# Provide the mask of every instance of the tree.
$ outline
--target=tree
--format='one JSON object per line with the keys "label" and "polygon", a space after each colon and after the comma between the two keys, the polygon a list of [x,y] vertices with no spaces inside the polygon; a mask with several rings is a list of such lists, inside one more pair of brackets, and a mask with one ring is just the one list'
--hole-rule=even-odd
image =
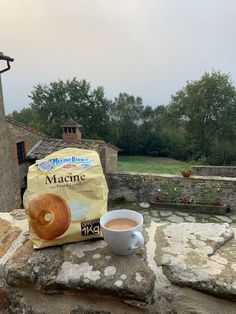
{"label": "tree", "polygon": [[138,128],[141,122],[141,117],[143,110],[143,106],[141,97],[135,97],[126,93],[120,93],[119,95],[111,105],[110,113],[110,117],[113,131],[113,136],[114,142],[117,146],[121,148],[123,153],[130,154],[136,154],[138,151],[138,144],[139,140],[138,135]]}
{"label": "tree", "polygon": [[34,110],[31,109],[33,108],[23,108],[22,110],[18,112],[15,110],[9,115],[8,116],[13,119],[27,125],[35,126],[36,122],[36,119]]}
{"label": "tree", "polygon": [[106,138],[109,126],[109,119],[108,115],[109,101],[105,98],[103,87],[98,87],[92,91],[90,84],[84,80],[79,81],[75,78],[64,82],[61,80],[52,82],[48,85],[39,84],[33,88],[30,97],[32,101],[31,104],[31,108],[35,113],[39,122],[41,130],[53,137],[60,138],[62,135],[62,127],[66,120],[71,117],[82,125],[82,135],[88,138]]}
{"label": "tree", "polygon": [[[211,156],[213,152],[216,153],[216,144],[223,140],[235,145],[236,127],[236,92],[229,75],[214,71],[211,73],[205,73],[198,81],[187,82],[187,85],[173,96],[170,104],[168,107],[169,115],[175,118],[176,125],[185,129],[186,133],[185,143],[190,155],[195,159],[203,156],[207,158]],[[221,150],[225,148],[218,145],[218,149]],[[219,150],[218,153],[223,154]]]}

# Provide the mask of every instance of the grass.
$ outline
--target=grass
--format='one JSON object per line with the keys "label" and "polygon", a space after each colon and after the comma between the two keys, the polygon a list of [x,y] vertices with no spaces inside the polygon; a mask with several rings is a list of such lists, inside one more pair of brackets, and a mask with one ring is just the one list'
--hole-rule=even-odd
{"label": "grass", "polygon": [[171,174],[180,174],[180,171],[186,169],[190,168],[193,164],[196,164],[196,162],[184,162],[178,161],[174,159],[162,157],[140,156],[119,156],[118,163],[118,171],[144,172],[162,173]]}

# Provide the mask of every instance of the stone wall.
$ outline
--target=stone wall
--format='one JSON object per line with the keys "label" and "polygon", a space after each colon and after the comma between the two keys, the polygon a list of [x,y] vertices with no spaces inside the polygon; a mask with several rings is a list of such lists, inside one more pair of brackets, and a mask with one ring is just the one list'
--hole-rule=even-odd
{"label": "stone wall", "polygon": [[236,178],[206,177],[195,176],[188,178],[183,178],[182,176],[162,174],[164,175],[145,173],[126,173],[107,174],[107,181],[109,189],[109,200],[116,200],[133,201],[144,202],[183,203],[187,202],[199,204],[206,204],[211,205],[220,204],[232,210],[236,210]]}
{"label": "stone wall", "polygon": [[28,169],[27,163],[23,163],[19,165],[17,155],[17,148],[16,144],[19,142],[24,142],[26,154],[44,135],[31,128],[28,127],[11,119],[6,119],[3,99],[2,88],[0,79],[0,179],[1,177],[0,186],[0,211],[10,211],[21,206],[21,194],[25,186],[25,179]]}
{"label": "stone wall", "polygon": [[113,172],[117,170],[118,156],[118,151],[110,147],[106,147],[106,173],[108,173]]}
{"label": "stone wall", "polygon": [[115,149],[105,144],[106,145],[100,145],[97,150],[98,153],[100,158],[104,173],[106,174],[109,173],[114,172],[117,170],[118,154],[118,150]]}
{"label": "stone wall", "polygon": [[[16,144],[20,142],[24,142],[25,148],[25,153],[27,154],[30,149],[40,140],[44,137],[46,137],[44,135],[31,128],[11,119],[5,119],[7,120],[10,133],[10,139],[15,161],[14,164],[15,168],[18,169],[19,178],[19,182],[17,182],[18,190],[21,191],[21,189],[25,190],[26,186],[26,179],[28,171],[29,163],[25,162],[19,165],[18,162],[17,157],[16,159],[17,153]],[[21,199],[19,204],[18,202],[18,208],[21,204]]]}
{"label": "stone wall", "polygon": [[11,119],[7,118],[8,126],[10,130],[11,140],[14,146],[15,146],[16,143],[24,141],[25,143],[25,149],[27,153],[32,147],[34,145],[40,140],[47,137],[43,134],[25,125]]}
{"label": "stone wall", "polygon": [[1,80],[1,75],[0,77],[0,211],[6,211],[10,209],[16,208],[20,201],[20,191],[17,187],[19,184],[19,174],[15,165],[16,161],[16,157],[14,149],[11,144],[10,132],[8,124],[5,118],[5,114],[3,98]]}
{"label": "stone wall", "polygon": [[44,137],[45,137],[42,133],[42,135],[35,130],[27,127],[13,120],[9,119],[7,119],[8,125],[10,132],[10,136],[11,144],[14,156],[14,166],[17,170],[18,174],[18,181],[16,182],[17,188],[18,193],[20,193],[20,198],[17,204],[17,206],[12,208],[12,209],[21,207],[22,201],[22,194],[25,190],[27,186],[27,176],[29,164],[27,161],[19,165],[17,158],[17,143],[22,142],[24,142],[25,148],[25,154],[27,155],[28,151],[40,140]]}
{"label": "stone wall", "polygon": [[236,167],[234,166],[192,166],[192,167],[194,174],[194,175],[205,176],[214,176],[231,177],[236,177]]}

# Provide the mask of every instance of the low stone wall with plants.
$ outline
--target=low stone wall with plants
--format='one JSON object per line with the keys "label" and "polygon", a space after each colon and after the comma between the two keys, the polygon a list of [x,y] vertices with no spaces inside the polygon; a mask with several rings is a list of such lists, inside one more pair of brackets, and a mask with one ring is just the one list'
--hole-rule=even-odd
{"label": "low stone wall with plants", "polygon": [[196,176],[192,176],[189,178],[185,178],[181,176],[164,174],[136,173],[115,173],[106,175],[109,189],[109,199],[112,200],[145,202],[159,204],[173,203],[178,204],[190,204],[209,205],[223,207],[227,209],[236,210],[236,178],[227,178]]}
{"label": "low stone wall with plants", "polygon": [[192,168],[194,175],[205,176],[214,176],[231,177],[236,177],[236,167],[234,166],[192,166]]}

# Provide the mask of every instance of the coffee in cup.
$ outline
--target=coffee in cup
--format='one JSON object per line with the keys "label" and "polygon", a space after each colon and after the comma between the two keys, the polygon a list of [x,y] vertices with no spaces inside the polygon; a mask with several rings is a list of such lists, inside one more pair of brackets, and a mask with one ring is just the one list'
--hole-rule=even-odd
{"label": "coffee in cup", "polygon": [[131,219],[125,218],[117,218],[109,221],[105,224],[105,227],[112,230],[126,230],[137,226],[137,222]]}
{"label": "coffee in cup", "polygon": [[144,244],[144,239],[142,234],[141,234],[143,226],[143,218],[141,214],[135,211],[124,209],[111,211],[103,215],[100,220],[100,223],[104,239],[113,253],[119,255],[126,255],[130,253],[134,250],[140,247]]}

